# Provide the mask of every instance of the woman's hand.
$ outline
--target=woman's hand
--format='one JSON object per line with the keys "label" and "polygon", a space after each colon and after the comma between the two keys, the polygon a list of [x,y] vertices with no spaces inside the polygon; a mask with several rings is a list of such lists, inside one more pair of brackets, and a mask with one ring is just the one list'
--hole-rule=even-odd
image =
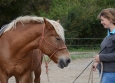
{"label": "woman's hand", "polygon": [[96,71],[97,64],[100,62],[99,55],[98,55],[94,56],[94,58],[95,62],[92,67],[93,71]]}
{"label": "woman's hand", "polygon": [[93,71],[96,71],[96,68],[98,63],[94,63],[92,66]]}
{"label": "woman's hand", "polygon": [[96,63],[100,62],[100,60],[99,55],[96,55],[94,58],[95,62],[98,62]]}

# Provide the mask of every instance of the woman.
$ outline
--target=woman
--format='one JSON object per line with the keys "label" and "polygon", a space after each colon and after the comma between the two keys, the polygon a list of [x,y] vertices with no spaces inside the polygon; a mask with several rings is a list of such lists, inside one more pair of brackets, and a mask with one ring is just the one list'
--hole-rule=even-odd
{"label": "woman", "polygon": [[108,34],[103,40],[100,46],[101,46],[101,49],[99,54],[95,56],[95,63],[93,65],[93,69],[95,72],[96,68],[100,71],[99,72],[101,71],[101,67],[100,62],[104,63],[103,64],[103,73],[101,83],[115,83],[115,9],[111,8],[106,8],[108,9],[104,9],[99,13],[98,17],[101,21],[101,23],[104,27],[105,28],[108,30]]}

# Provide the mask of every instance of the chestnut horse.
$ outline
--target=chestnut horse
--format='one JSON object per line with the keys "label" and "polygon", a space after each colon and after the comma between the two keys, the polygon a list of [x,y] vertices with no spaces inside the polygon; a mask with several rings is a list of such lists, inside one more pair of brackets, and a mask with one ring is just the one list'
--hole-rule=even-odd
{"label": "chestnut horse", "polygon": [[62,26],[57,22],[52,20],[46,19],[42,17],[32,16],[22,16],[24,17],[19,17],[12,21],[7,27],[4,31],[0,38],[0,79],[1,83],[8,83],[8,79],[12,76],[14,76],[16,79],[16,83],[28,83],[28,81],[32,72],[34,72],[35,76],[34,83],[40,83],[41,65],[42,59],[41,52],[45,54],[50,57],[51,61],[52,60],[61,68],[67,67],[71,60],[71,58],[66,46],[64,42],[64,30]]}

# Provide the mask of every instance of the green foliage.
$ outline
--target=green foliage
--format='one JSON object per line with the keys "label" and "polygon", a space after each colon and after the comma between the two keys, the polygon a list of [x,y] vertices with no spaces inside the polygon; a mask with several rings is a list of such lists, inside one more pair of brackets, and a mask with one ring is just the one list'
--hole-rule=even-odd
{"label": "green foliage", "polygon": [[0,5],[5,6],[10,5],[11,1],[12,2],[16,0],[1,0]]}
{"label": "green foliage", "polygon": [[[98,16],[99,11],[100,10],[96,9],[96,4],[88,1],[86,0],[81,0],[81,4],[79,4],[75,6],[68,11],[68,16],[64,26],[65,26],[66,30],[67,30],[66,33],[66,37],[72,38],[70,37],[77,38],[75,37],[80,38],[82,38],[87,37],[85,38],[90,37],[103,37],[103,32],[102,34],[101,32],[99,36],[97,32],[104,30],[100,24],[98,20],[96,20],[97,14]],[[69,31],[70,31],[72,32],[68,32]],[[69,33],[69,35],[67,34]]]}
{"label": "green foliage", "polygon": [[[19,16],[30,15],[39,15],[39,10],[42,9],[45,11],[48,10],[49,6],[50,2],[51,4],[51,0],[1,0],[0,5],[0,19],[1,17],[0,22],[0,26],[4,25],[4,24],[8,23],[12,20]],[[47,3],[48,5],[46,5]]]}
{"label": "green foliage", "polygon": [[[2,26],[4,24],[8,23],[15,18],[19,16],[28,15],[35,15],[44,17],[56,20],[60,20],[61,23],[65,29],[66,30],[65,33],[66,38],[89,38],[87,37],[94,38],[102,38],[106,35],[106,31],[100,23],[100,21],[96,19],[98,14],[102,9],[110,7],[115,7],[115,1],[113,0],[1,0],[0,5],[0,26]],[[78,45],[81,44],[88,44],[93,45],[96,41],[98,45],[102,41],[90,40],[85,40],[81,41],[77,40],[70,40],[66,42],[72,44],[74,43]]]}
{"label": "green foliage", "polygon": [[[79,3],[74,6],[68,11],[68,15],[65,22],[64,26],[66,29],[66,34],[65,32],[66,38],[103,38],[106,34],[107,33],[106,29],[104,29],[102,25],[101,25],[99,20],[97,20],[97,16],[99,13],[103,8],[101,8],[101,7],[97,5],[97,1],[95,0],[79,0]],[[97,43],[95,44],[100,44],[102,40],[97,40],[99,41],[95,40],[84,40],[80,41],[76,39],[77,40],[73,42],[73,40],[70,41],[66,41],[66,43],[68,43],[72,42],[77,45],[84,45],[86,44],[91,45]]]}
{"label": "green foliage", "polygon": [[113,0],[97,0],[98,5],[97,3],[97,5],[101,7],[115,7],[115,1]]}
{"label": "green foliage", "polygon": [[[4,25],[2,24],[8,23],[15,18],[19,16],[21,16],[27,14],[29,9],[28,4],[29,6],[30,2],[29,0],[12,0],[6,1],[8,0],[3,0],[2,4],[0,6],[0,18],[1,16],[0,23],[1,21],[0,25]],[[25,5],[26,2],[27,5]]]}
{"label": "green foliage", "polygon": [[[49,12],[41,10],[40,16],[46,17],[52,19],[57,19],[57,20],[62,18],[65,14],[66,12],[67,14],[68,9],[65,7],[68,7],[64,5],[67,5],[66,0],[52,0],[52,5],[51,3]],[[46,14],[46,12],[47,12],[47,13]]]}

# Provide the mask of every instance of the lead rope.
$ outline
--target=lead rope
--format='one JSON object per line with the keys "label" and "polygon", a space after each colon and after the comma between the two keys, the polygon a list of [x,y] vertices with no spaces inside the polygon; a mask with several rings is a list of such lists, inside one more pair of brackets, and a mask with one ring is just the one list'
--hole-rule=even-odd
{"label": "lead rope", "polygon": [[[93,61],[90,72],[88,83],[90,83],[90,81],[91,79],[91,83],[93,83],[93,68],[92,70],[94,62],[95,61]],[[103,71],[103,63],[101,61],[101,71],[99,79],[99,83],[101,83],[102,79]]]}
{"label": "lead rope", "polygon": [[90,72],[89,77],[88,83],[90,83],[90,79],[91,81],[91,83],[93,83],[93,71],[92,67],[93,69],[94,60],[93,60]]}
{"label": "lead rope", "polygon": [[[90,79],[91,81],[91,83],[93,83],[93,70],[92,70],[94,62],[96,61],[92,60],[82,72],[80,73],[72,83],[76,83],[74,82],[78,79],[77,78],[79,78],[82,73],[86,70],[88,66],[92,63],[92,64],[89,77],[88,83],[90,83]],[[99,80],[99,83],[101,83],[103,72],[103,63],[101,61],[101,72]]]}
{"label": "lead rope", "polygon": [[[101,61],[101,72],[99,80],[99,83],[101,83],[103,72],[103,63]],[[93,61],[94,63],[94,60],[92,60],[87,66],[80,74],[80,75],[76,77],[74,81],[71,83],[75,83],[75,81],[76,81],[79,76],[80,78],[80,76],[86,69]],[[106,47],[105,47],[98,53],[100,54]],[[92,70],[91,69],[91,71],[92,71]],[[89,77],[89,79],[90,79],[90,78]]]}
{"label": "lead rope", "polygon": [[99,83],[101,83],[102,79],[103,71],[103,63],[101,61],[101,75],[100,73]]}
{"label": "lead rope", "polygon": [[55,51],[54,52],[46,62],[46,59],[44,55],[44,58],[45,64],[47,77],[48,79],[48,83],[50,83],[48,70],[48,65],[51,60],[50,58],[59,50],[59,48]]}
{"label": "lead rope", "polygon": [[[101,64],[101,73],[99,78],[99,83],[101,83],[102,80],[102,75],[103,75],[103,63],[101,61],[100,64]],[[99,52],[99,55],[106,48],[105,46],[103,49]],[[92,72],[92,75],[93,75],[93,71],[91,70],[90,72]],[[89,80],[90,80],[90,77],[89,77]],[[94,66],[92,65],[92,67]],[[93,78],[93,76],[92,77]],[[89,83],[89,81],[88,82]],[[92,68],[91,68],[92,69]],[[91,74],[90,74],[91,75]],[[93,82],[92,82],[93,83]]]}
{"label": "lead rope", "polygon": [[48,83],[50,83],[48,70],[48,63],[52,60],[50,60],[47,62],[45,58],[45,55],[44,58],[45,64],[47,77],[48,79]]}
{"label": "lead rope", "polygon": [[81,77],[80,76],[88,67],[94,60],[92,60],[86,67],[75,79],[72,83],[76,83],[74,82],[78,79],[77,78]]}

